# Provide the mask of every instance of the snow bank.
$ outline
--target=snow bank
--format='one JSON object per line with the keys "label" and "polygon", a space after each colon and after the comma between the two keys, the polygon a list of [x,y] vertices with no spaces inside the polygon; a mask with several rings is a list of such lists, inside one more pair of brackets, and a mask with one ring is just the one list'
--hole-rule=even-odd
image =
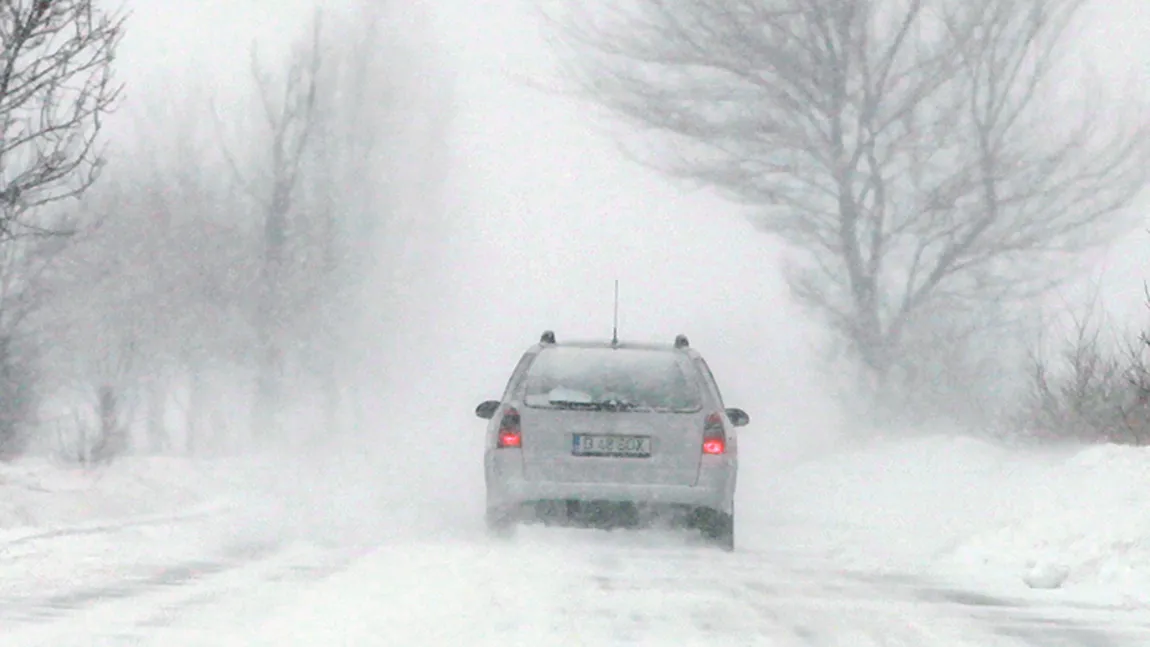
{"label": "snow bank", "polygon": [[740,533],[741,545],[766,550],[792,550],[797,555],[814,553],[838,560],[846,568],[907,572],[939,576],[1007,594],[1048,595],[1133,603],[1150,601],[1150,450],[1120,447],[1041,449],[1008,448],[991,442],[951,436],[934,436],[910,440],[887,440],[870,443],[761,475],[747,474],[741,494],[744,523]]}
{"label": "snow bank", "polygon": [[36,458],[0,466],[0,542],[67,530],[70,535],[79,530],[223,512],[233,513],[235,534],[270,535],[324,542],[374,541],[394,535],[423,536],[468,532],[481,526],[482,484],[478,460],[465,476],[455,465],[432,465],[433,461],[408,461],[406,456],[370,451],[360,445],[331,443],[324,447],[283,449],[224,458],[192,459],[173,457],[125,457],[106,466],[86,468]]}
{"label": "snow bank", "polygon": [[57,464],[44,459],[30,459],[10,464],[0,464],[0,534],[8,537],[38,529],[113,521],[150,516],[189,512],[207,503],[219,492],[204,467],[183,459],[153,457],[149,458],[125,458],[108,466],[89,468]]}
{"label": "snow bank", "polygon": [[1003,483],[1003,495],[1017,497],[1012,518],[996,527],[980,529],[948,555],[948,564],[953,570],[976,569],[1001,574],[1000,579],[1018,578],[1031,588],[1061,588],[1099,598],[1136,605],[1150,604],[1150,449],[1104,446],[1082,450],[1030,483]]}

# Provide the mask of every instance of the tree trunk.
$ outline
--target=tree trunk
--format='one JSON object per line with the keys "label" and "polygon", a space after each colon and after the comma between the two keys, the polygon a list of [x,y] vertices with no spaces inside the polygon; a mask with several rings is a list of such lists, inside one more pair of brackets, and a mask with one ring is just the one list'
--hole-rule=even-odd
{"label": "tree trunk", "polygon": [[165,421],[167,394],[165,381],[159,377],[154,377],[148,383],[148,403],[147,407],[148,413],[146,428],[149,452],[153,454],[160,454],[168,450],[170,443]]}
{"label": "tree trunk", "polygon": [[272,203],[267,213],[264,232],[265,253],[262,274],[261,296],[258,317],[258,372],[253,415],[252,432],[257,443],[263,444],[278,436],[278,410],[282,390],[283,352],[280,346],[278,322],[281,314],[281,272],[287,235],[288,189],[277,185]]}
{"label": "tree trunk", "polygon": [[197,362],[193,362],[189,368],[189,388],[188,403],[185,421],[185,453],[190,456],[196,456],[202,449],[203,442],[204,396],[204,390],[203,367]]}
{"label": "tree trunk", "polygon": [[104,385],[99,388],[98,399],[99,434],[91,451],[91,462],[98,464],[108,463],[127,449],[127,439],[124,428],[119,424],[119,409],[116,391],[111,385]]}
{"label": "tree trunk", "polygon": [[327,373],[324,378],[324,405],[325,429],[321,432],[320,436],[339,435],[342,431],[340,416],[341,394],[339,383],[333,366],[329,365]]}
{"label": "tree trunk", "polygon": [[20,385],[18,372],[13,365],[10,338],[6,336],[0,336],[0,460],[13,458],[19,455],[23,449],[20,434],[20,423],[24,413],[23,390]]}

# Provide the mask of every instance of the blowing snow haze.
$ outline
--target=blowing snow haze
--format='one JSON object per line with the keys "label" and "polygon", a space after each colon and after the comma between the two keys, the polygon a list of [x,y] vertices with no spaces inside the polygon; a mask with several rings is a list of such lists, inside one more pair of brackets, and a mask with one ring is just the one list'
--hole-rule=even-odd
{"label": "blowing snow haze", "polygon": [[[1149,645],[1150,505],[1150,357],[1147,353],[1145,199],[1150,18],[1139,0],[974,0],[794,2],[468,2],[135,0],[90,35],[87,52],[113,53],[107,107],[48,115],[26,74],[55,41],[19,40],[27,26],[82,36],[84,10],[120,7],[105,1],[0,1],[0,47],[17,83],[0,84],[0,613],[3,647],[94,645],[714,645],[1131,646]],[[618,393],[658,395],[668,386],[651,380],[607,389],[608,362],[577,372],[578,402],[569,384],[525,385],[539,411],[517,395],[517,362],[550,329],[559,341],[610,341],[617,280],[619,338],[665,351],[691,411],[645,413]],[[684,501],[711,467],[738,476],[733,498],[712,505],[735,517],[733,551],[716,550],[666,509],[671,462]],[[546,500],[488,528],[493,507],[493,469],[506,487]],[[714,372],[720,399],[693,362],[672,344],[683,333]],[[90,150],[43,132],[49,127],[98,137]],[[551,466],[526,464],[548,431]],[[744,409],[751,423],[735,432],[731,410]],[[66,90],[60,105],[83,104]]]}

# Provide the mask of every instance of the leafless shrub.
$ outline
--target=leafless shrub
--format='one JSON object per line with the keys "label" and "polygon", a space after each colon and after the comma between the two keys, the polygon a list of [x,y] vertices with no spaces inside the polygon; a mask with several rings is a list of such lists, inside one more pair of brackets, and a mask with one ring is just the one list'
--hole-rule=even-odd
{"label": "leafless shrub", "polygon": [[1046,441],[1100,442],[1139,445],[1150,444],[1150,339],[1145,332],[1133,340],[1108,340],[1105,332],[1111,328],[1105,325],[1096,307],[1085,314],[1073,318],[1072,334],[1050,359],[1035,351],[1030,364],[1030,390],[1019,418],[1018,427],[1029,438]]}

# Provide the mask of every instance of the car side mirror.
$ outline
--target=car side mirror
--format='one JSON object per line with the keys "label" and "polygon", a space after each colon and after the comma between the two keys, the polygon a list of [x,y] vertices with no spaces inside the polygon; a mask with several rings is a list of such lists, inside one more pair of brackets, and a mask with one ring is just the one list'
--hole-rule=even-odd
{"label": "car side mirror", "polygon": [[485,419],[490,419],[494,417],[495,413],[501,405],[501,402],[496,400],[487,400],[478,405],[475,410],[475,415],[480,418]]}
{"label": "car side mirror", "polygon": [[750,421],[749,415],[744,410],[737,408],[728,408],[725,410],[728,418],[733,426],[738,427],[746,426]]}

